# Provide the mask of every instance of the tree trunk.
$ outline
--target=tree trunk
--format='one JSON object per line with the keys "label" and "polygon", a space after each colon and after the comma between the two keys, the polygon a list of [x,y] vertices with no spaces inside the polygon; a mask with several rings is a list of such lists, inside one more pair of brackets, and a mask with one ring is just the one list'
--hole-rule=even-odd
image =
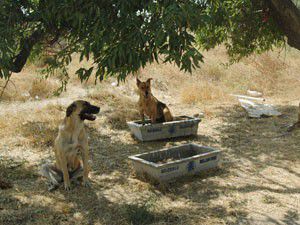
{"label": "tree trunk", "polygon": [[278,26],[287,37],[287,41],[289,45],[300,50],[300,11],[294,3],[290,0],[266,0],[268,1],[270,5],[271,13],[274,19]]}
{"label": "tree trunk", "polygon": [[18,73],[21,72],[21,71],[26,63],[27,60],[30,55],[32,49],[34,45],[40,41],[43,37],[44,33],[43,33],[40,31],[34,31],[31,36],[27,38],[21,40],[20,43],[21,49],[18,55],[14,58],[13,62],[11,62],[9,70],[12,72]]}

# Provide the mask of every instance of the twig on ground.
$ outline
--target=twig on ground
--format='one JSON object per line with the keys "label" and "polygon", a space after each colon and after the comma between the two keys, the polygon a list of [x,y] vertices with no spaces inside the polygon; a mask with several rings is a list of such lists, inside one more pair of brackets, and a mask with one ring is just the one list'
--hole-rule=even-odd
{"label": "twig on ground", "polygon": [[10,73],[7,80],[6,81],[4,87],[3,85],[1,92],[0,97],[1,99],[3,95],[5,91],[5,89],[6,89],[9,82],[10,82],[11,74],[12,73]]}
{"label": "twig on ground", "polygon": [[292,125],[288,127],[287,132],[290,132],[300,127],[300,121],[298,121]]}

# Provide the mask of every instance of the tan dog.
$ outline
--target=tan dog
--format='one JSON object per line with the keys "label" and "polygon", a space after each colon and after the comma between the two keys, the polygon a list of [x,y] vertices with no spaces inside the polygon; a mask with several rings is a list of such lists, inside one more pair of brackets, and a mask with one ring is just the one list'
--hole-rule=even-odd
{"label": "tan dog", "polygon": [[164,122],[172,121],[173,117],[168,107],[153,96],[151,92],[151,84],[150,82],[152,78],[150,78],[145,82],[141,82],[137,77],[137,86],[139,90],[139,96],[140,94],[139,103],[139,108],[140,114],[143,122],[144,124],[145,118],[145,113],[151,119],[151,123]]}
{"label": "tan dog", "polygon": [[100,108],[89,103],[89,102],[79,100],[72,103],[66,110],[66,116],[60,125],[58,135],[55,140],[54,148],[56,161],[55,165],[50,166],[46,164],[42,169],[42,175],[46,176],[51,181],[51,190],[55,189],[63,180],[64,184],[65,190],[70,190],[70,178],[82,176],[82,164],[83,166],[83,182],[85,186],[89,186],[88,176],[89,172],[88,163],[89,156],[88,141],[87,135],[84,126],[84,120],[94,120],[97,118],[92,114],[97,114],[100,110]]}

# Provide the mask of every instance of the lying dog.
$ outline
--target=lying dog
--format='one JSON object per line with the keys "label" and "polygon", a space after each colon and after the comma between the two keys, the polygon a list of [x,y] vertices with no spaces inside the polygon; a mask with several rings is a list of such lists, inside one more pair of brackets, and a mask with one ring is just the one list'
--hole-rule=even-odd
{"label": "lying dog", "polygon": [[83,177],[83,182],[85,186],[89,186],[88,176],[89,172],[88,163],[89,156],[88,141],[87,135],[84,126],[84,120],[95,120],[96,118],[93,114],[99,113],[100,109],[99,107],[92,105],[88,102],[79,100],[72,103],[66,110],[66,116],[60,125],[58,135],[55,140],[54,148],[56,161],[55,165],[45,165],[42,169],[42,175],[46,176],[50,181],[51,185],[51,190],[57,188],[60,183],[64,182],[65,190],[70,190],[70,178],[74,179],[75,178]]}
{"label": "lying dog", "polygon": [[141,82],[137,77],[137,85],[139,92],[140,97],[139,100],[139,109],[140,113],[143,123],[145,122],[145,113],[151,119],[151,123],[164,122],[172,121],[173,117],[168,107],[153,96],[151,92],[151,86],[150,82],[152,78],[150,78],[145,82]]}

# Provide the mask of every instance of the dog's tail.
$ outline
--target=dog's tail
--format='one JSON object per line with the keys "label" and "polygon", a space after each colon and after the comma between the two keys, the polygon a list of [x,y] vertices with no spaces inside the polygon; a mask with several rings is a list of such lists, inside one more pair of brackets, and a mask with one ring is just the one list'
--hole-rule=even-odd
{"label": "dog's tail", "polygon": [[171,121],[173,121],[173,117],[168,107],[165,107],[163,110],[163,112],[164,118],[166,122]]}

